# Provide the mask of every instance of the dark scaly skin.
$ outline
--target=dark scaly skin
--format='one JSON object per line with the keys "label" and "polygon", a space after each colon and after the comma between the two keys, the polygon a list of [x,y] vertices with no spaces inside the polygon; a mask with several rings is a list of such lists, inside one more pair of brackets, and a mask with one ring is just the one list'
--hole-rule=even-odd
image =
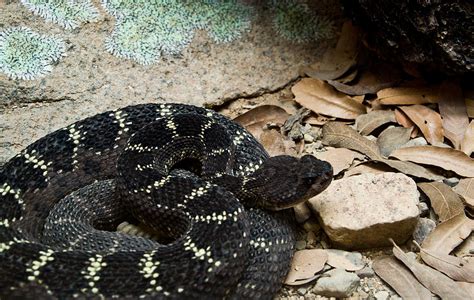
{"label": "dark scaly skin", "polygon": [[[288,211],[270,212],[257,208],[244,208],[243,204],[249,206],[262,206],[277,210],[294,204],[323,190],[330,181],[332,170],[328,164],[309,157],[298,159],[287,157],[271,158],[246,130],[217,113],[192,106],[177,104],[144,104],[104,113],[78,122],[50,134],[32,144],[4,165],[0,173],[0,297],[59,298],[83,297],[88,298],[135,298],[141,296],[145,298],[270,298],[279,288],[289,266],[294,240]],[[142,221],[173,240],[165,245],[102,230],[112,230],[124,217]],[[190,168],[179,163],[183,155],[191,155]],[[131,135],[139,130],[137,134],[127,143]],[[158,149],[169,149],[159,154]],[[262,202],[262,198],[273,202]],[[189,138],[198,134],[199,138]]]}

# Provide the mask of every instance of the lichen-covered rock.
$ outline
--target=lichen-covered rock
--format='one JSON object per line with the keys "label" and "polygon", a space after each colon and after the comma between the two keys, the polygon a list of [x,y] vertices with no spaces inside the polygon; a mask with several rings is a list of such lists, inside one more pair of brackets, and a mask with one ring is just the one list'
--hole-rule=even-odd
{"label": "lichen-covered rock", "polygon": [[379,175],[367,174],[336,180],[321,194],[309,200],[311,208],[319,214],[322,225],[329,238],[338,246],[350,249],[360,249],[390,245],[390,238],[399,243],[405,242],[411,235],[418,221],[419,211],[417,207],[419,195],[415,182],[405,174],[388,172]]}

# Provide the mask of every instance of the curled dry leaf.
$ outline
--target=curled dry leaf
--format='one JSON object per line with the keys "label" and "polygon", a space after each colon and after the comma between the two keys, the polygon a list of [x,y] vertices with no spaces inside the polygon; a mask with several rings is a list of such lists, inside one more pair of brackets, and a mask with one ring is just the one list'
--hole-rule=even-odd
{"label": "curled dry leaf", "polygon": [[451,278],[458,281],[470,282],[474,282],[474,258],[470,257],[462,258],[433,251],[421,248],[420,251],[421,257],[425,263],[449,276]]}
{"label": "curled dry leaf", "polygon": [[469,124],[469,125],[465,130],[464,137],[461,143],[460,150],[469,156],[474,152],[474,120],[472,120]]}
{"label": "curled dry leaf", "polygon": [[373,262],[373,268],[377,275],[381,277],[386,282],[404,299],[415,300],[431,300],[431,292],[418,282],[414,276],[403,264],[393,257],[387,256],[382,258],[378,259]]}
{"label": "curled dry leaf", "polygon": [[435,145],[439,144],[443,142],[443,132],[442,121],[441,117],[438,113],[431,109],[425,106],[421,105],[414,105],[410,106],[399,107],[417,126],[422,132],[425,137],[430,144]]}
{"label": "curled dry leaf", "polygon": [[408,116],[399,109],[397,108],[394,112],[397,123],[401,125],[405,128],[413,128],[411,132],[411,138],[415,138],[418,134],[419,133],[419,129],[415,126],[416,124],[408,118]]}
{"label": "curled dry leaf", "polygon": [[456,299],[462,300],[469,299],[470,297],[466,290],[460,289],[457,288],[457,283],[453,280],[445,275],[425,265],[419,263],[413,258],[404,253],[397,245],[394,245],[393,252],[396,258],[405,264],[420,282],[421,283],[432,292],[444,299]]}
{"label": "curled dry leaf", "polygon": [[332,165],[334,174],[335,175],[339,174],[342,171],[350,167],[352,163],[356,158],[361,160],[365,158],[363,155],[357,152],[344,148],[331,148],[326,151],[314,153],[314,156],[319,159],[329,162]]}
{"label": "curled dry leaf", "polygon": [[310,67],[303,70],[308,76],[325,80],[330,80],[338,78],[345,74],[350,68],[356,64],[359,50],[359,30],[350,21],[346,21],[343,25],[340,38],[339,39],[335,49],[331,49],[326,52],[322,61]]}
{"label": "curled dry leaf", "polygon": [[290,115],[286,111],[286,110],[278,106],[274,105],[263,105],[254,108],[235,118],[234,121],[245,127],[248,130],[256,137],[258,138],[261,133],[266,125],[272,123],[276,124],[283,125]]}
{"label": "curled dry leaf", "polygon": [[343,148],[348,148],[359,152],[368,156],[370,159],[381,162],[406,174],[431,180],[438,180],[443,178],[420,166],[409,162],[398,161],[386,159],[382,157],[377,146],[374,142],[363,137],[356,131],[343,123],[337,122],[329,122],[323,126],[322,132],[323,134],[322,142],[326,145]]}
{"label": "curled dry leaf", "polygon": [[447,185],[441,182],[430,182],[428,183],[419,183],[418,186],[429,198],[432,206],[440,221],[443,222],[451,218],[456,216],[464,211],[464,206],[461,200],[457,194]]}
{"label": "curled dry leaf", "polygon": [[466,106],[467,110],[467,115],[468,113],[469,118],[474,118],[474,98],[466,98],[465,101]]}
{"label": "curled dry leaf", "polygon": [[319,114],[346,119],[355,119],[357,116],[366,112],[365,106],[359,103],[350,97],[335,90],[329,85],[321,80],[310,78],[304,78],[292,87],[292,91],[295,96],[295,101],[301,105]]}
{"label": "curled dry leaf", "polygon": [[285,139],[285,138],[279,131],[272,129],[268,130],[263,130],[258,139],[260,143],[264,146],[265,150],[272,156],[282,155],[287,154],[296,154],[296,146],[294,141]]}
{"label": "curled dry leaf", "polygon": [[328,255],[326,251],[321,249],[305,249],[307,250],[296,251],[293,257],[290,270],[285,280],[285,284],[290,285],[299,285],[307,283],[320,276],[316,274],[321,271],[328,259]]}
{"label": "curled dry leaf", "polygon": [[455,149],[460,149],[461,143],[463,140],[466,128],[469,124],[469,120],[462,90],[458,83],[447,81],[440,86],[440,100],[438,104],[439,109],[442,120],[442,124],[445,137],[451,141]]}
{"label": "curled dry leaf", "polygon": [[474,178],[464,178],[459,181],[459,182],[453,189],[457,194],[461,195],[466,206],[471,207],[469,208],[474,209]]}
{"label": "curled dry leaf", "polygon": [[348,271],[354,271],[361,270],[365,265],[362,259],[362,254],[358,252],[351,252],[335,249],[327,249],[328,259],[327,264],[335,268],[344,269]]}
{"label": "curled dry leaf", "polygon": [[464,213],[462,213],[446,221],[439,224],[427,237],[422,243],[422,247],[427,250],[448,255],[453,249],[464,241],[471,233],[474,228],[474,220],[469,219]]}
{"label": "curled dry leaf", "polygon": [[361,135],[367,135],[377,128],[385,124],[390,123],[395,123],[396,121],[394,112],[390,110],[380,110],[376,111],[372,111],[366,114],[361,115],[357,117],[355,122],[357,130]]}
{"label": "curled dry leaf", "polygon": [[371,162],[364,162],[360,163],[354,167],[349,169],[348,171],[344,173],[344,178],[350,176],[368,173],[373,174],[379,174],[387,172],[394,172],[395,170],[387,165],[379,163],[373,161]]}
{"label": "curled dry leaf", "polygon": [[438,87],[397,87],[395,88],[388,88],[381,90],[377,93],[377,97],[383,105],[406,105],[413,104],[436,103],[440,102],[439,101]]}
{"label": "curled dry leaf", "polygon": [[388,157],[392,151],[399,148],[408,142],[410,138],[413,127],[408,128],[400,127],[389,127],[382,132],[377,139],[376,143],[381,153],[384,157]]}
{"label": "curled dry leaf", "polygon": [[443,148],[432,146],[417,146],[415,147],[400,148],[392,152],[390,157],[394,157],[403,161],[410,161],[418,163],[436,166],[443,168],[443,169],[452,171],[464,177],[474,177],[474,160],[469,157],[464,153],[460,151],[448,148]]}

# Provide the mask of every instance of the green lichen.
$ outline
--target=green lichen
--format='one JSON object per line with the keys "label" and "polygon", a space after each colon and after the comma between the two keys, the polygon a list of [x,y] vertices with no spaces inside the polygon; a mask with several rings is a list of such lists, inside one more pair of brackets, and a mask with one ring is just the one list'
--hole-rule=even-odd
{"label": "green lichen", "polygon": [[334,33],[334,24],[329,18],[315,14],[315,12],[309,9],[307,5],[303,2],[294,0],[287,0],[285,1],[274,1],[274,5],[275,15],[273,21],[274,26],[279,35],[288,40],[300,43],[315,41],[326,38],[330,38]]}
{"label": "green lichen", "polygon": [[4,73],[14,79],[18,79],[31,80],[49,73],[52,69],[52,64],[58,61],[65,53],[66,48],[64,41],[54,37],[39,34],[28,28],[18,27],[13,27],[0,32],[0,72]]}
{"label": "green lichen", "polygon": [[40,16],[51,22],[58,24],[67,29],[72,29],[77,27],[82,23],[95,20],[99,15],[98,10],[92,4],[90,0],[21,0],[21,3],[24,5],[35,14]]}
{"label": "green lichen", "polygon": [[250,28],[250,7],[244,5],[237,1],[224,0],[204,1],[164,0],[103,0],[102,3],[105,10],[116,18],[116,23],[111,37],[106,40],[106,47],[108,51],[117,56],[132,59],[142,64],[149,64],[154,62],[163,54],[176,54],[182,51],[192,40],[196,29],[207,30],[211,38],[217,42],[228,42],[236,39],[245,31]]}

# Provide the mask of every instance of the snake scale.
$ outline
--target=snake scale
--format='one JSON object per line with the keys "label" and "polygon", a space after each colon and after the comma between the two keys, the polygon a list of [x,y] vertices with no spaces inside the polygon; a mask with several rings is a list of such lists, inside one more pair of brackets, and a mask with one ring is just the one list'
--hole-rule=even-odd
{"label": "snake scale", "polygon": [[[192,297],[203,299],[270,299],[279,288],[288,270],[293,251],[294,236],[291,213],[285,209],[303,201],[325,189],[332,177],[332,167],[327,163],[308,155],[298,158],[287,156],[270,157],[261,145],[244,128],[218,113],[191,105],[150,103],[132,106],[99,114],[82,120],[49,134],[33,143],[7,162],[0,171],[0,299],[111,299],[186,299]],[[124,220],[144,226],[159,236],[157,241],[115,231],[117,225]]]}

